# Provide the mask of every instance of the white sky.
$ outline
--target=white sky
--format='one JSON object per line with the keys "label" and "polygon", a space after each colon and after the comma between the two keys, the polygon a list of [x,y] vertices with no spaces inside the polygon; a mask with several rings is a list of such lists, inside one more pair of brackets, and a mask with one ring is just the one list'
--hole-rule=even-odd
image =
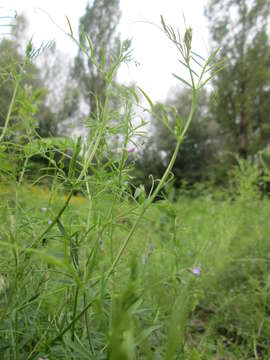
{"label": "white sky", "polygon": [[[145,23],[145,21],[160,25],[160,13],[164,16],[166,21],[170,24],[180,28],[181,33],[184,33],[183,20],[183,13],[189,26],[193,28],[194,43],[193,50],[203,55],[208,54],[208,40],[207,21],[203,15],[203,7],[208,0],[121,0],[122,17],[119,28],[122,38],[132,38],[132,44],[134,59],[138,62],[139,66],[132,63],[120,69],[119,80],[125,82],[134,82],[145,90],[153,100],[161,100],[166,98],[170,89],[178,82],[171,76],[172,71],[182,76],[184,70],[177,61],[177,54],[173,47],[162,33],[154,26]],[[29,36],[34,36],[34,41],[37,46],[43,41],[55,40],[58,49],[70,56],[74,56],[77,50],[70,40],[56,26],[53,21],[68,32],[68,28],[65,16],[69,17],[75,34],[78,28],[79,17],[83,15],[86,6],[87,0],[66,1],[48,0],[0,0],[1,12],[8,10],[14,10],[25,13],[30,23],[29,30]],[[53,20],[49,19],[47,12]]]}

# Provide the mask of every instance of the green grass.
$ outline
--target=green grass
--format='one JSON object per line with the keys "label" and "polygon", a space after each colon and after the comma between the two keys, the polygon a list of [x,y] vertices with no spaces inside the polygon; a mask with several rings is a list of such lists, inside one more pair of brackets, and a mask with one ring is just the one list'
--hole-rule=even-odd
{"label": "green grass", "polygon": [[[132,203],[127,201],[111,205],[110,194],[104,194],[92,210],[89,222],[97,225],[85,236],[76,233],[87,226],[89,201],[82,197],[74,198],[63,216],[61,224],[65,230],[55,226],[47,235],[42,247],[32,252],[22,251],[30,246],[51,217],[51,213],[57,212],[64,199],[61,195],[50,200],[50,192],[38,188],[22,187],[17,193],[17,201],[13,188],[2,188],[0,214],[3,221],[0,226],[1,240],[0,272],[3,283],[0,296],[1,312],[1,359],[15,358],[26,359],[45,355],[52,359],[114,358],[121,359],[145,358],[222,359],[248,359],[269,357],[270,319],[269,315],[270,267],[270,244],[268,240],[270,231],[269,202],[253,199],[218,200],[206,194],[196,199],[181,197],[176,203],[158,202],[146,213],[134,238],[110,282],[106,283],[104,277],[117,251],[136,217]],[[74,319],[92,298],[93,303],[85,314],[79,318],[61,337],[56,338]],[[72,238],[77,243],[70,246],[65,260],[65,242],[70,240],[70,234],[75,234]],[[70,266],[67,260],[74,263],[73,251],[78,256],[79,265]],[[194,275],[191,270],[200,266],[200,275]],[[85,259],[90,256],[88,267],[84,269]],[[41,211],[43,207],[49,207],[46,212]]]}

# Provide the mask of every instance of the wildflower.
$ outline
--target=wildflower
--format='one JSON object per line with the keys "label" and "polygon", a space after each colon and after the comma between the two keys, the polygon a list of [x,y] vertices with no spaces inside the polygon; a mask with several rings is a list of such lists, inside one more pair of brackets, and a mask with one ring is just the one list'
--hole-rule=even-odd
{"label": "wildflower", "polygon": [[199,276],[200,274],[200,267],[198,266],[199,267],[195,267],[191,269],[191,271],[194,275]]}
{"label": "wildflower", "polygon": [[52,222],[49,218],[48,223],[49,226],[50,224],[51,226]]}
{"label": "wildflower", "polygon": [[132,153],[136,151],[136,148],[135,147],[131,147],[127,149],[127,151],[128,153]]}
{"label": "wildflower", "polygon": [[44,214],[47,210],[47,208],[46,207],[42,207],[41,210]]}

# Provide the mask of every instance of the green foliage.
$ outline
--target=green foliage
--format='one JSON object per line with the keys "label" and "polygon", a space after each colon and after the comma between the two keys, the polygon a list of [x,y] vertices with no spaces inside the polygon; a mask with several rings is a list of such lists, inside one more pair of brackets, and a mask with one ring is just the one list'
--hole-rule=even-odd
{"label": "green foliage", "polygon": [[[104,270],[111,265],[111,257],[116,253],[132,222],[136,220],[133,202],[121,201],[113,204],[113,194],[95,194],[95,200],[89,213],[90,201],[83,197],[74,198],[61,217],[60,223],[46,234],[37,249],[33,249],[28,245],[33,243],[32,234],[39,234],[47,225],[47,221],[62,208],[63,196],[34,187],[22,187],[16,195],[12,187],[1,187],[1,242],[0,261],[1,287],[0,293],[1,335],[0,355],[4,359],[11,356],[19,358],[55,357],[108,359],[163,358],[181,358],[208,359],[214,357],[235,359],[240,358],[269,357],[269,257],[270,251],[268,237],[270,226],[268,219],[269,199],[260,200],[254,181],[256,172],[252,166],[243,162],[235,170],[232,182],[231,195],[215,193],[213,188],[194,200],[184,194],[175,202],[157,202],[146,214],[120,265],[108,284],[104,278]],[[175,235],[172,237],[171,217],[177,217]],[[194,268],[200,266],[200,275],[193,274]],[[74,253],[77,260],[73,263]],[[146,262],[143,257],[148,254]]]}
{"label": "green foliage", "polygon": [[214,117],[221,127],[227,144],[227,150],[238,154],[246,158],[250,155],[256,154],[258,150],[264,149],[269,142],[268,116],[270,103],[269,98],[270,70],[269,71],[270,51],[268,28],[270,10],[269,1],[229,0],[224,1],[216,0],[210,0],[206,8],[206,12],[209,22],[214,47],[218,44],[221,48],[220,56],[226,58],[226,65],[223,71],[218,74],[214,81],[218,95],[213,105],[213,113]]}
{"label": "green foliage", "polygon": [[[80,137],[75,141],[59,138],[37,138],[35,122],[29,121],[24,133],[19,132],[8,116],[0,136],[1,155],[6,162],[16,155],[15,171],[9,166],[0,167],[0,175],[5,177],[5,184],[1,181],[0,228],[0,315],[1,320],[0,347],[1,358],[28,359],[153,359],[198,358],[199,354],[207,360],[213,356],[246,358],[261,355],[269,358],[269,326],[262,327],[264,319],[270,317],[266,299],[269,292],[269,245],[266,240],[269,232],[268,199],[260,200],[255,186],[257,175],[251,164],[240,162],[240,171],[235,171],[231,197],[208,190],[195,200],[183,196],[172,204],[174,194],[169,182],[181,146],[191,128],[196,104],[204,94],[201,87],[213,76],[206,73],[213,64],[216,50],[205,60],[201,73],[196,81],[192,64],[192,32],[188,27],[183,40],[178,36],[179,32],[166,24],[162,17],[162,29],[179,51],[181,61],[189,70],[192,93],[189,108],[181,114],[164,105],[154,106],[149,96],[142,90],[142,94],[147,98],[150,109],[141,107],[137,102],[138,97],[136,89],[121,88],[114,80],[119,66],[130,57],[129,42],[124,42],[112,59],[102,52],[99,64],[95,56],[95,47],[85,32],[84,36],[88,45],[82,46],[71,31],[71,37],[105,81],[104,95],[97,97],[95,117],[87,120],[91,135],[84,140]],[[160,121],[172,137],[175,147],[160,179],[153,179],[149,193],[141,184],[134,192],[129,162],[133,150],[127,150],[130,144],[137,145],[144,123],[134,124],[135,105]],[[17,67],[15,75],[20,77],[9,105],[9,115],[16,109],[23,120],[36,111],[35,98],[22,96],[20,86],[24,79],[23,67]],[[43,176],[52,178],[49,189],[38,188],[41,178],[30,184],[24,181],[31,159],[37,155],[47,158]],[[122,137],[118,153],[111,151],[111,146],[117,134]],[[251,317],[247,310],[248,298],[256,310],[256,317]],[[33,51],[29,44],[25,64],[31,64]],[[122,101],[121,106],[110,107],[115,96]],[[167,188],[168,200],[160,192]],[[64,171],[65,161],[68,161],[68,171]],[[252,221],[247,224],[251,213]]]}
{"label": "green foliage", "polygon": [[[10,118],[8,122],[14,126],[17,131],[24,132],[26,127],[30,128],[32,125],[37,129],[37,133],[42,136],[48,136],[56,133],[55,115],[46,104],[46,97],[47,91],[43,84],[39,68],[31,61],[26,60],[20,51],[20,42],[27,21],[22,17],[18,17],[17,22],[14,26],[13,30],[16,37],[7,39],[3,38],[0,43],[0,65],[1,69],[0,78],[0,127],[4,127],[6,118]],[[33,58],[39,53],[41,49],[33,49],[31,41],[27,44],[26,54],[26,58]],[[9,108],[12,101],[13,94],[18,94],[11,113],[9,115]]]}

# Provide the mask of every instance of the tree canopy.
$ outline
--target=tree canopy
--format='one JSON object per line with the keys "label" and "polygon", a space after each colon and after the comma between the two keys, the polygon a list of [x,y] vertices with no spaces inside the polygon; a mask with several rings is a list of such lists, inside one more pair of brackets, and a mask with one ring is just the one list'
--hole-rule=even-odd
{"label": "tree canopy", "polygon": [[226,58],[227,66],[217,76],[214,82],[218,93],[217,99],[212,109],[216,120],[222,128],[230,150],[241,155],[245,158],[264,148],[270,141],[269,113],[270,109],[270,46],[267,26],[270,13],[270,4],[268,0],[210,0],[205,10],[209,21],[209,27],[214,47],[221,47],[220,56]]}

